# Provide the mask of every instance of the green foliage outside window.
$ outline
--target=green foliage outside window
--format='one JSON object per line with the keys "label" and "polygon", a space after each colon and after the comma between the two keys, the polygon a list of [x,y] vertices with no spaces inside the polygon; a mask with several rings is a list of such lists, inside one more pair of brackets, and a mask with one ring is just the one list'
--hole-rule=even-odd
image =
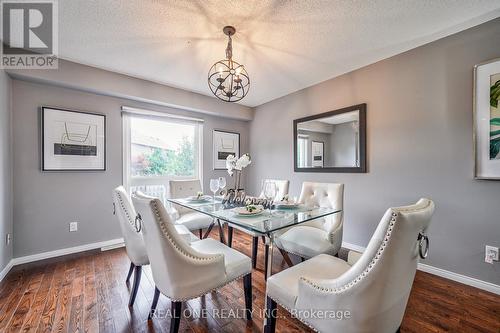
{"label": "green foliage outside window", "polygon": [[183,176],[193,176],[195,171],[194,147],[192,142],[187,137],[183,137],[182,141],[178,150],[176,151],[160,149],[161,148],[154,148],[153,152],[144,156],[144,167],[140,172],[141,175],[146,176],[160,176],[164,175]]}

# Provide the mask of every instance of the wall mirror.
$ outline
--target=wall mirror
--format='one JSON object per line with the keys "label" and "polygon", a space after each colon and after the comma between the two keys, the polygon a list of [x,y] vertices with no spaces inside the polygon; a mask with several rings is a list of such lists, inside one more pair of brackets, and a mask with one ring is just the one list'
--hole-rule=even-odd
{"label": "wall mirror", "polygon": [[361,173],[366,172],[366,104],[360,104],[294,120],[294,168],[296,172],[330,172]]}

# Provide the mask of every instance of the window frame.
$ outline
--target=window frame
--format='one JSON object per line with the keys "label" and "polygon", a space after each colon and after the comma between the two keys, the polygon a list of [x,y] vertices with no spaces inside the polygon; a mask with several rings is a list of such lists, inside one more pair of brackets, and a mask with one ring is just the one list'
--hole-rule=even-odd
{"label": "window frame", "polygon": [[[303,156],[298,156],[298,153],[297,156],[297,162],[301,162],[299,161],[303,159],[304,165],[298,167],[307,167],[308,152],[309,136],[307,135],[302,134],[298,134],[297,141],[297,146],[299,149],[299,146],[303,146]],[[300,143],[302,142],[303,144]]]}
{"label": "window frame", "polygon": [[[138,112],[134,112],[129,109],[125,110],[124,106],[122,114],[122,160],[123,168],[122,172],[123,180],[123,185],[129,192],[132,186],[151,185],[164,185],[167,198],[169,190],[168,185],[170,180],[194,180],[199,179],[203,189],[203,124],[203,120],[164,113],[160,112],[141,110]],[[195,155],[195,176],[158,175],[150,176],[131,176],[131,122],[132,118],[139,118],[163,121],[171,123],[188,124],[196,126],[195,131],[194,145]]]}

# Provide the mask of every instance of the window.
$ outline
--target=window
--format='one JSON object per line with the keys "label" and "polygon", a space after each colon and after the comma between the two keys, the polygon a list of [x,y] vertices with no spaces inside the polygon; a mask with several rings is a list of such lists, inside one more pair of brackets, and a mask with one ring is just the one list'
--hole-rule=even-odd
{"label": "window", "polygon": [[123,114],[124,144],[124,184],[132,192],[139,190],[149,195],[159,197],[164,203],[168,192],[168,181],[176,179],[201,179],[201,161],[200,154],[202,125],[200,121],[174,117],[127,113]]}
{"label": "window", "polygon": [[297,148],[298,152],[297,156],[298,160],[298,167],[306,167],[307,165],[307,152],[308,140],[308,136],[304,135],[299,135],[297,139],[297,143],[298,147]]}

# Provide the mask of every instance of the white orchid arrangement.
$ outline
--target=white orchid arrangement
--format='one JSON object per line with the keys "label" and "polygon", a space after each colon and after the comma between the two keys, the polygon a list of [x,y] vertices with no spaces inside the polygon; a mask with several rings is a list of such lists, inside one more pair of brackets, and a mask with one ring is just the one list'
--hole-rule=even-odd
{"label": "white orchid arrangement", "polygon": [[228,155],[226,159],[226,167],[229,175],[231,176],[233,175],[235,171],[240,171],[240,172],[250,164],[251,164],[251,159],[250,155],[247,153],[243,155],[238,159],[233,155]]}
{"label": "white orchid arrangement", "polygon": [[234,188],[237,193],[240,188],[241,175],[242,170],[251,164],[251,156],[247,153],[237,159],[234,155],[228,155],[226,159],[226,166],[228,174],[231,176],[235,175],[235,183]]}

